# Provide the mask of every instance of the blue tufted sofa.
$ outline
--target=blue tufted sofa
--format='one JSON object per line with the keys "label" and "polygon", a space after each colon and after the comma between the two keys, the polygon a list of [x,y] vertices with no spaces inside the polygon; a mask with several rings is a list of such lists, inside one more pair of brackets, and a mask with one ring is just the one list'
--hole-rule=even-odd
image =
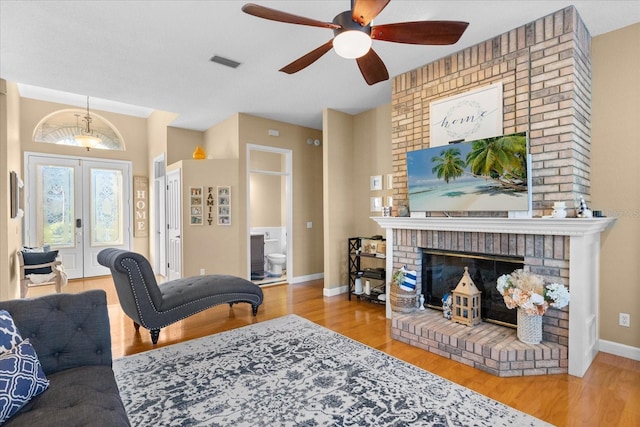
{"label": "blue tufted sofa", "polygon": [[78,294],[55,294],[36,298],[5,301],[0,301],[0,308],[10,313],[23,339],[29,338],[36,351],[44,372],[50,382],[48,389],[33,399],[15,415],[6,422],[4,426],[130,426],[127,415],[121,400],[112,369],[111,339],[106,299],[106,293],[102,290],[91,290]]}

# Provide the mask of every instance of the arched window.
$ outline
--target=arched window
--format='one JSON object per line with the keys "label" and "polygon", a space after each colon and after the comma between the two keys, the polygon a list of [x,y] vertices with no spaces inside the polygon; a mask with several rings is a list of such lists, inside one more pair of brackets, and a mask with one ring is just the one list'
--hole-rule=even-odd
{"label": "arched window", "polygon": [[35,128],[33,135],[33,140],[38,142],[74,146],[99,149],[125,151],[124,141],[115,127],[102,117],[93,113],[89,114],[88,107],[86,111],[73,109],[57,111],[44,117]]}

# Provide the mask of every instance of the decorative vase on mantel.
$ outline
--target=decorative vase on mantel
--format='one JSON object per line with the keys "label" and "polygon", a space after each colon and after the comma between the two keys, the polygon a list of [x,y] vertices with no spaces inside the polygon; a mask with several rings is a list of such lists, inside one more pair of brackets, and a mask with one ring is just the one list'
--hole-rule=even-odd
{"label": "decorative vase on mantel", "polygon": [[517,336],[520,341],[527,344],[539,344],[542,340],[542,315],[533,315],[529,314],[523,309],[519,307],[517,310]]}

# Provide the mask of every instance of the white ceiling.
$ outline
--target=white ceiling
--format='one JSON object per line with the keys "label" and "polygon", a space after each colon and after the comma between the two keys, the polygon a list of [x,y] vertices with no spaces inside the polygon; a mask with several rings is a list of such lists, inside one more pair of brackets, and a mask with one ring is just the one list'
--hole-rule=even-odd
{"label": "white ceiling", "polygon": [[[391,102],[390,80],[369,87],[364,81],[354,60],[341,59],[332,51],[304,70],[292,75],[279,72],[280,68],[333,38],[332,30],[264,20],[241,12],[243,1],[20,1],[0,0],[0,77],[19,84],[21,96],[86,107],[86,96],[91,96],[91,108],[145,117],[154,109],[180,114],[173,126],[202,131],[236,113],[241,112],[318,129],[322,129],[322,110],[327,107],[354,114]],[[373,47],[386,65],[392,77],[574,4],[593,37],[640,21],[640,0],[574,1],[555,0],[537,1],[420,1],[392,0],[374,22],[380,24],[421,20],[461,20],[471,23],[459,42],[452,46],[423,46],[374,41]],[[294,1],[274,1],[252,0],[256,4],[323,21],[331,21],[334,16],[350,7],[350,0]],[[208,61],[215,54],[243,63],[236,70]]]}

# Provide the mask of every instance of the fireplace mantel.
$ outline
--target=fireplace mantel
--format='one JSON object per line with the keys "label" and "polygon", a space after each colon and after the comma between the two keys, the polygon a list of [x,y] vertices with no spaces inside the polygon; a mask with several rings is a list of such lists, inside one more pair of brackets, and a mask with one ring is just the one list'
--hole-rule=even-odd
{"label": "fireplace mantel", "polygon": [[580,236],[602,232],[615,222],[615,218],[566,218],[562,219],[550,218],[514,218],[492,217],[371,217],[384,229],[403,229],[472,232],[503,233],[568,236]]}
{"label": "fireplace mantel", "polygon": [[[394,270],[394,230],[424,230],[535,235],[558,236],[569,236],[569,289],[570,295],[569,318],[569,360],[568,373],[575,376],[582,377],[598,353],[599,275],[600,234],[615,222],[615,218],[567,218],[563,219],[545,218],[460,217],[372,217],[382,228],[386,229],[386,268],[389,272]],[[388,297],[386,311],[388,319],[393,317]],[[387,283],[387,294],[389,294],[389,283]]]}

